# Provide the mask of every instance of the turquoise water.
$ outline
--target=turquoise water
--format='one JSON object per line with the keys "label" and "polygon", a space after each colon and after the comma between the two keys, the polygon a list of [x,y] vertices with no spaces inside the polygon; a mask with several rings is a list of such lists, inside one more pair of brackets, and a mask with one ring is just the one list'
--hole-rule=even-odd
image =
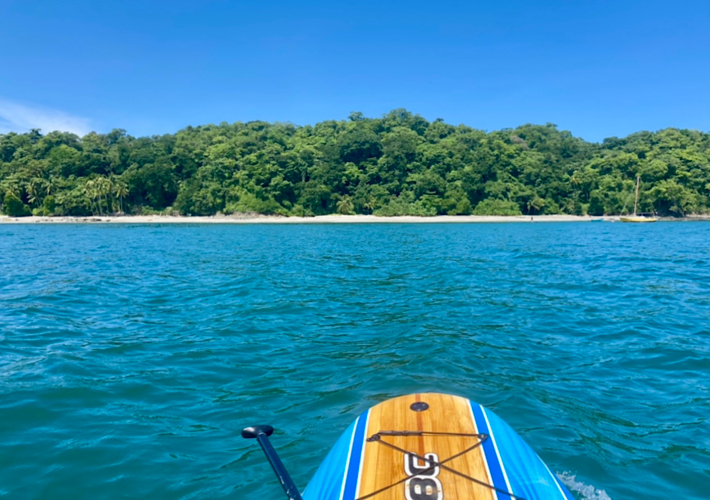
{"label": "turquoise water", "polygon": [[442,391],[466,396],[491,408],[516,429],[581,498],[659,498],[708,499],[710,488],[710,223],[664,223],[647,225],[569,223],[563,224],[418,225],[190,226],[0,225],[0,494],[14,499],[223,498],[281,499],[282,493],[257,445],[239,438],[242,426],[268,422],[278,429],[272,441],[302,489],[338,436],[361,411],[389,397],[416,391]]}

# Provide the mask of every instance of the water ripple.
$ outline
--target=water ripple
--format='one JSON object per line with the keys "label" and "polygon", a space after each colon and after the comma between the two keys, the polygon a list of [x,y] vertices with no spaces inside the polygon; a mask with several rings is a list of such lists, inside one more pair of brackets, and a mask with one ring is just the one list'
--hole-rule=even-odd
{"label": "water ripple", "polygon": [[172,226],[0,226],[0,494],[15,498],[281,498],[281,493],[256,445],[238,438],[242,426],[268,421],[278,429],[273,440],[300,487],[304,486],[337,437],[359,412],[380,401],[406,392],[434,390],[464,395],[491,407],[517,429],[580,498],[706,498],[710,479],[710,225],[661,223],[642,227],[620,224],[506,225]]}

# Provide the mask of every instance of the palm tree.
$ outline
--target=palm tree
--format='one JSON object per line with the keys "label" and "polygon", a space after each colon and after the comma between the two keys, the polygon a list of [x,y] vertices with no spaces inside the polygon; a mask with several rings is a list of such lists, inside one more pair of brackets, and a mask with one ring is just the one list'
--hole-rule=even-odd
{"label": "palm tree", "polygon": [[40,205],[43,192],[46,189],[44,185],[46,180],[38,177],[33,177],[26,185],[26,191],[28,195],[28,200],[31,204],[35,204]]}
{"label": "palm tree", "polygon": [[[94,179],[86,181],[84,188],[84,193],[90,202],[91,209],[93,215],[94,211],[94,201],[97,196],[99,196],[96,187],[96,180]],[[99,215],[101,215],[101,209],[99,203],[98,208]]]}
{"label": "palm tree", "polygon": [[102,206],[101,187],[99,178],[96,178],[93,183],[93,193],[94,195],[97,199],[97,203],[98,211],[100,216],[103,215],[102,212]]}
{"label": "palm tree", "polygon": [[91,187],[92,181],[89,180],[84,183],[82,190],[85,197],[89,202],[92,213],[93,213],[93,203],[91,193]]}
{"label": "palm tree", "polygon": [[48,197],[54,190],[56,186],[56,181],[54,177],[50,177],[47,181],[46,179],[44,186],[45,186],[45,192]]}
{"label": "palm tree", "polygon": [[108,214],[112,211],[109,205],[110,195],[113,189],[112,183],[110,179],[106,177],[98,177],[97,181],[99,193],[99,200],[101,200],[101,195],[105,195],[107,212]]}
{"label": "palm tree", "polygon": [[23,191],[19,182],[15,179],[10,179],[3,183],[3,189],[6,193],[10,193],[16,197],[21,199],[21,195],[22,191]]}
{"label": "palm tree", "polygon": [[38,186],[33,182],[31,182],[35,179],[32,179],[31,181],[26,184],[26,191],[28,195],[28,200],[30,204],[34,204],[37,200],[39,195],[36,188]]}
{"label": "palm tree", "polygon": [[123,204],[123,200],[129,193],[128,187],[126,183],[122,180],[118,179],[113,184],[114,188],[114,192],[119,201],[119,207],[121,212],[124,213]]}
{"label": "palm tree", "polygon": [[351,200],[350,196],[345,195],[337,204],[337,212],[344,215],[353,214],[354,206]]}

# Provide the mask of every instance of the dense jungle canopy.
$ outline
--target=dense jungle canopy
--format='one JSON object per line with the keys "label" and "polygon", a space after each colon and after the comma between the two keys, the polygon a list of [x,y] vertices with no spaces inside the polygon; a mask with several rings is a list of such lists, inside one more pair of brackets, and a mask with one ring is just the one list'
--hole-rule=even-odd
{"label": "dense jungle canopy", "polygon": [[639,132],[624,138],[611,138],[592,144],[552,125],[528,125],[486,133],[463,125],[453,126],[439,119],[432,122],[400,108],[374,120],[353,112],[348,119],[301,126],[285,123],[252,122],[188,127],[174,134],[135,138],[118,129],[106,134],[91,133],[83,137],[59,131],[0,134],[0,210],[9,215],[87,215],[160,213],[194,215],[249,213],[292,215],[351,214],[402,215],[472,214],[489,215],[538,214],[623,214],[633,211],[636,175],[641,175],[640,211],[676,216],[710,211],[710,134],[691,130],[667,129],[656,132]]}

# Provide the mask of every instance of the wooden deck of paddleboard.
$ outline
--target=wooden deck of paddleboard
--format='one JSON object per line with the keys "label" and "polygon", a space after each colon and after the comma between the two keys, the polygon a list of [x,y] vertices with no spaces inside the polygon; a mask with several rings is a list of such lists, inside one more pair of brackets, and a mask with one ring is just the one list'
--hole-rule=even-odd
{"label": "wooden deck of paddleboard", "polygon": [[[416,431],[473,434],[478,433],[472,413],[471,404],[467,399],[449,395],[425,393],[405,396],[389,400],[373,407],[370,411],[366,432],[368,437],[382,431]],[[403,453],[387,446],[381,442],[366,442],[363,457],[357,499],[368,497],[377,500],[405,500],[405,480],[409,477],[405,471],[405,457]],[[476,444],[481,440],[474,436],[439,435],[418,436],[383,436],[381,440],[422,456],[428,453],[435,453],[440,463]],[[436,477],[441,484],[444,499],[468,499],[495,500],[495,491],[442,468]],[[482,445],[446,463],[444,465],[487,484],[492,484],[483,454]],[[411,405],[416,402],[426,402],[429,406],[428,410],[418,412],[411,409]]]}

